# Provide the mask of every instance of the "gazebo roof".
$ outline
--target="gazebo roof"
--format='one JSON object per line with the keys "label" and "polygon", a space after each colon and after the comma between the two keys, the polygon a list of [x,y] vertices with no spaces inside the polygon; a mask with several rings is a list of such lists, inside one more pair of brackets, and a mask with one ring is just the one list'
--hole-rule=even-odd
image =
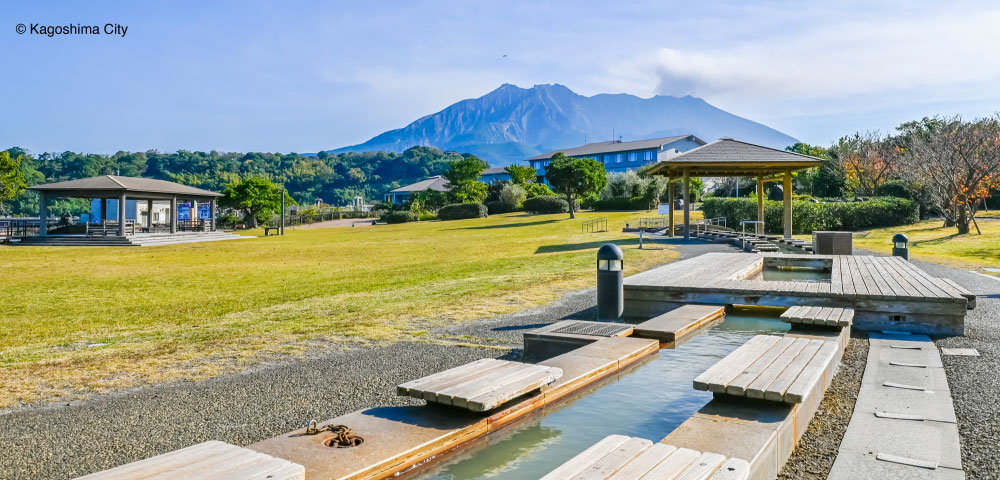
{"label": "gazebo roof", "polygon": [[682,175],[685,169],[690,176],[699,177],[734,176],[756,176],[777,174],[822,165],[824,159],[727,138],[723,138],[688,151],[666,160],[658,162],[647,170],[646,174],[676,177]]}
{"label": "gazebo roof", "polygon": [[163,180],[109,175],[93,177],[33,186],[28,189],[60,196],[92,198],[107,196],[117,197],[123,193],[131,198],[152,199],[168,199],[174,196],[189,199],[210,199],[224,196],[223,194]]}

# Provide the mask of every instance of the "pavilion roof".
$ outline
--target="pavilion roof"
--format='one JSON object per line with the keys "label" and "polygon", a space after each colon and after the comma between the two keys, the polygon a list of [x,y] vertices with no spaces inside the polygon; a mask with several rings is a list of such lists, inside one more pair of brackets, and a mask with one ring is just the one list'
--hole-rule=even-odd
{"label": "pavilion roof", "polygon": [[168,198],[174,196],[186,198],[212,198],[225,196],[220,193],[162,180],[111,175],[93,177],[33,186],[28,189],[52,194],[76,197],[100,197],[104,195],[117,196],[124,193],[129,197],[138,198]]}
{"label": "pavilion roof", "polygon": [[728,176],[756,176],[777,174],[822,165],[824,159],[727,138],[723,138],[656,163],[645,172],[650,175],[679,176],[686,170],[690,176],[701,177]]}

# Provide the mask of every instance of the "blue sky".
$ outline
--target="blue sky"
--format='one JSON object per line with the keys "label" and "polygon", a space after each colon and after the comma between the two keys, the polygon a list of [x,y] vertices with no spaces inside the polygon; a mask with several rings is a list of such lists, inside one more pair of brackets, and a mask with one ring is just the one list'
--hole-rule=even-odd
{"label": "blue sky", "polygon": [[[300,2],[224,1],[8,2],[0,13],[0,55],[6,70],[0,79],[6,109],[0,121],[0,148],[19,145],[33,151],[195,150],[309,152],[357,143],[464,99],[481,96],[505,82],[523,86],[559,82],[584,95],[625,92],[640,96],[692,94],[730,112],[768,125],[807,142],[826,145],[841,136],[859,130],[889,130],[901,122],[932,114],[982,116],[1000,111],[1000,6],[994,2],[826,2],[586,2],[446,1]],[[15,25],[110,24],[128,25],[126,37],[81,35],[49,37],[16,33]]]}

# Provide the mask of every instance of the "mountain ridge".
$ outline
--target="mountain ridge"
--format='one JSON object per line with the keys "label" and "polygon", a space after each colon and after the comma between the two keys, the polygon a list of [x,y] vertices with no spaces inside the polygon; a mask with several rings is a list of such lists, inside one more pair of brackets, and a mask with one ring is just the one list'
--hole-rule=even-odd
{"label": "mountain ridge", "polygon": [[461,100],[439,111],[422,117],[401,128],[386,131],[362,143],[327,151],[332,153],[378,151],[401,152],[412,146],[434,146],[443,150],[475,154],[495,167],[518,163],[537,154],[596,141],[614,132],[625,140],[632,140],[690,134],[709,142],[724,136],[778,148],[794,144],[795,138],[764,125],[730,113],[713,106],[701,98],[689,96],[679,97],[660,95],[644,98],[624,93],[583,96],[560,84],[540,84],[527,89],[506,83],[481,97]]}

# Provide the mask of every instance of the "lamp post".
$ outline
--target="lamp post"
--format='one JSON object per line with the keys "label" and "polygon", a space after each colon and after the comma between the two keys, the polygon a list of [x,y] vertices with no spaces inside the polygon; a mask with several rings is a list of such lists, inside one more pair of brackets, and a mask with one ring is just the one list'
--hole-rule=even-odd
{"label": "lamp post", "polygon": [[597,251],[597,319],[604,321],[617,321],[621,319],[624,310],[623,293],[623,251],[615,244],[606,244]]}
{"label": "lamp post", "polygon": [[902,233],[898,233],[893,236],[892,240],[893,244],[892,255],[901,257],[905,260],[908,260],[908,237]]}

